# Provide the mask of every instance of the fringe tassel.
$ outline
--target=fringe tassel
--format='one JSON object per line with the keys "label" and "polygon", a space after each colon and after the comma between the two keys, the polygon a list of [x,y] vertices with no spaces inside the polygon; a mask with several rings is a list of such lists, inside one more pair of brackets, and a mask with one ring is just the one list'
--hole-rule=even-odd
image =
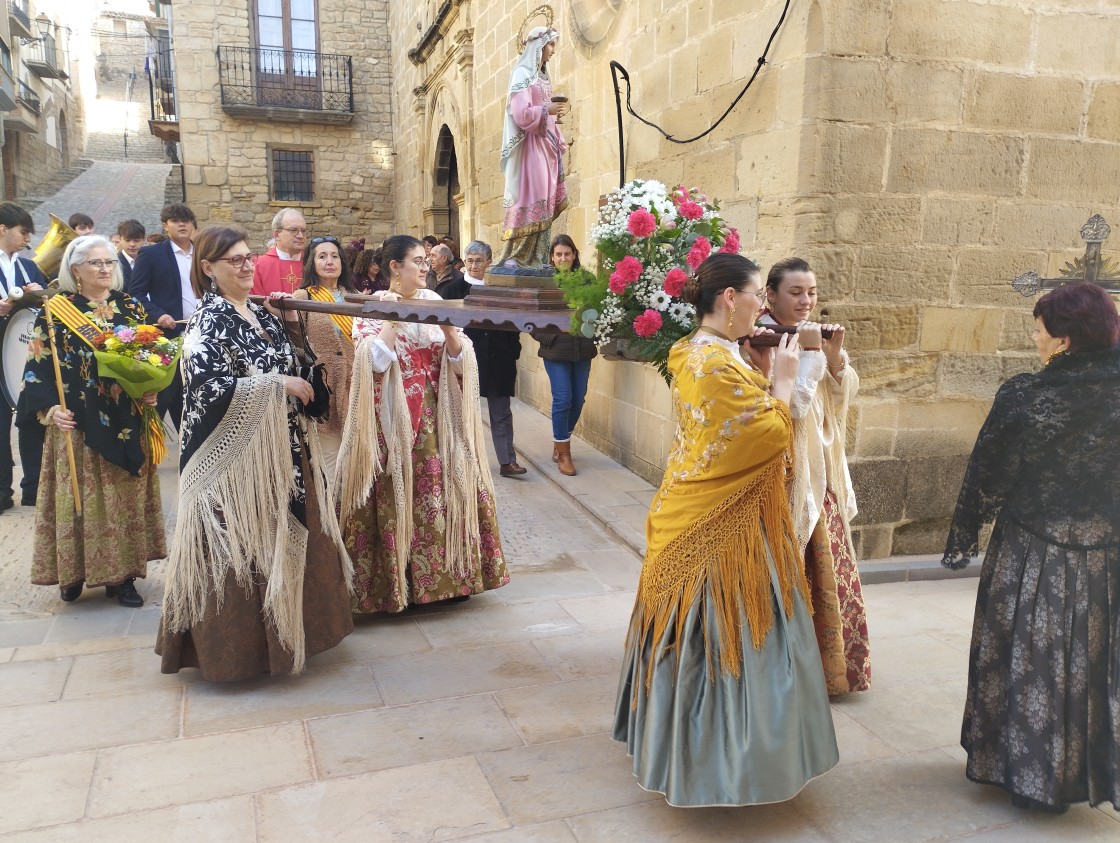
{"label": "fringe tassel", "polygon": [[[670,648],[680,647],[687,613],[708,583],[719,634],[720,670],[738,679],[742,663],[742,617],[746,618],[754,648],[761,648],[773,625],[769,560],[771,556],[778,575],[781,602],[787,615],[792,612],[794,588],[800,591],[809,606],[808,582],[792,539],[790,511],[783,481],[784,464],[777,459],[744,488],[668,544],[656,558],[647,560],[643,568],[637,598],[639,621],[634,627],[643,638],[651,633],[654,644],[664,641],[671,622],[674,628]],[[651,660],[645,683],[650,684],[656,658]]]}
{"label": "fringe tassel", "polygon": [[340,530],[334,497],[333,484],[328,483],[323,468],[323,460],[317,425],[313,423],[308,423],[305,417],[299,416],[299,424],[303,428],[310,455],[310,470],[315,491],[321,528],[333,542],[339,555],[342,572],[349,593],[353,595],[353,584],[354,568]]}
{"label": "fringe tassel", "polygon": [[186,464],[180,476],[178,518],[168,566],[163,615],[169,631],[181,632],[204,620],[207,595],[214,589],[220,610],[227,573],[232,570],[237,584],[246,589],[252,588],[254,568],[267,578],[265,614],[275,625],[279,641],[292,653],[295,664],[303,665],[302,585],[307,536],[306,529],[289,515],[289,503],[297,489],[291,459],[286,397],[282,375],[274,374],[238,379],[228,410],[216,429]]}

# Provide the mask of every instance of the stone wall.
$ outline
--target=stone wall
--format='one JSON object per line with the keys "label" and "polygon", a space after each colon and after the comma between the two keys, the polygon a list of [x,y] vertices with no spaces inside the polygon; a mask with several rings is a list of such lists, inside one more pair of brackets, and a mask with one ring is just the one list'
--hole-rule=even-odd
{"label": "stone wall", "polygon": [[[689,145],[673,144],[627,117],[627,175],[695,185],[721,198],[726,217],[743,232],[743,251],[767,264],[790,253],[806,255],[818,270],[822,314],[850,326],[850,349],[863,386],[850,422],[852,470],[861,507],[856,538],[862,558],[939,550],[968,452],[1001,380],[1037,365],[1029,335],[1031,304],[1008,287],[1013,276],[1032,268],[1052,274],[1084,249],[1076,232],[1093,212],[1120,227],[1120,5],[1114,0],[824,0],[794,4],[765,69],[731,116],[705,140]],[[618,152],[609,60],[618,59],[631,72],[634,108],[678,136],[696,135],[720,115],[750,75],[784,4],[778,0],[734,4],[703,0],[568,0],[554,3],[563,39],[551,69],[555,88],[573,101],[565,132],[574,139],[568,183],[572,206],[555,227],[587,245],[599,195],[618,185]],[[480,236],[497,245],[503,185],[497,163],[507,80],[517,53],[512,40],[535,0],[453,1],[438,44],[418,67],[406,55],[435,22],[441,3],[417,0],[392,4],[394,103],[397,149],[411,164],[397,170],[394,195],[398,228],[415,233],[428,229],[435,200],[436,136],[445,123],[455,138],[462,187],[461,240]],[[596,360],[580,435],[651,480],[658,480],[671,434],[667,391],[650,367]],[[547,412],[550,390],[531,341],[526,342],[519,389],[523,398]]]}
{"label": "stone wall", "polygon": [[[277,210],[289,204],[301,207],[314,233],[380,239],[391,233],[394,212],[391,193],[394,162],[392,129],[389,42],[385,37],[388,0],[348,3],[343,0],[322,0],[318,3],[320,52],[352,56],[353,64],[354,117],[349,124],[333,125],[311,122],[280,122],[272,116],[232,117],[223,111],[215,52],[218,45],[250,46],[253,39],[249,0],[196,0],[175,3],[172,9],[173,37],[187,199],[202,225],[234,221],[249,230],[255,248],[271,237],[271,220]],[[314,201],[305,204],[269,201],[269,158],[273,147],[307,149],[314,152]]]}

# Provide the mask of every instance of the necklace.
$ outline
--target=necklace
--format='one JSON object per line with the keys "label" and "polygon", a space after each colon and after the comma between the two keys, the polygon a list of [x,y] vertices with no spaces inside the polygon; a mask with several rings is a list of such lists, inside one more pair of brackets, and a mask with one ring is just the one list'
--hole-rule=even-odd
{"label": "necklace", "polygon": [[697,331],[702,331],[710,334],[718,338],[728,342],[733,342],[730,337],[715,329],[704,325],[700,325]]}

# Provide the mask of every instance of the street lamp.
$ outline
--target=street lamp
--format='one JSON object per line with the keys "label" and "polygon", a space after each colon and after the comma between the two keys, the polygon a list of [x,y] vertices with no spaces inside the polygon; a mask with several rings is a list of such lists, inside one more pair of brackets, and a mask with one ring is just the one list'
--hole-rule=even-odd
{"label": "street lamp", "polygon": [[54,25],[45,13],[41,13],[35,20],[36,25],[41,37],[35,39],[19,38],[21,45],[26,46],[43,42],[49,36]]}

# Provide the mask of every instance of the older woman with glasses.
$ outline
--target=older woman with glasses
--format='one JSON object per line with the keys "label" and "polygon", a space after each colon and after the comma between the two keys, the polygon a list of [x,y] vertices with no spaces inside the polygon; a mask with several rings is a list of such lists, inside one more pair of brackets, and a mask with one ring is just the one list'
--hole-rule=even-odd
{"label": "older woman with glasses", "polygon": [[188,324],[182,358],[185,393],[181,451],[178,519],[169,559],[163,614],[156,651],[163,656],[162,672],[175,673],[183,667],[198,667],[204,679],[220,681],[300,671],[307,657],[336,646],[352,629],[348,590],[351,573],[320,462],[317,433],[306,417],[315,395],[306,369],[299,367],[280,318],[248,299],[253,282],[254,259],[239,228],[205,228],[196,241],[190,282],[201,303]]}
{"label": "older woman with glasses", "polygon": [[[460,598],[504,585],[510,579],[501,548],[492,480],[486,460],[480,413],[478,370],[471,341],[457,328],[371,319],[355,319],[354,336],[357,343],[351,405],[339,461],[341,520],[347,545],[355,564],[354,612],[401,612],[410,605]],[[438,296],[425,288],[427,263],[421,241],[401,235],[388,238],[383,247],[383,266],[389,271],[390,290],[373,294],[382,300],[438,300]]]}
{"label": "older woman with glasses", "polygon": [[[22,423],[37,420],[47,427],[37,501],[32,583],[59,586],[62,601],[76,601],[85,587],[105,586],[105,595],[130,608],[144,605],[133,580],[146,575],[148,561],[165,557],[166,549],[157,468],[142,447],[141,409],[114,380],[99,378],[94,345],[83,335],[110,330],[112,326],[145,323],[149,317],[140,302],[123,292],[120,266],[108,240],[94,235],[76,238],[64,251],[58,278],[60,293],[51,311],[59,315],[65,307],[68,326],[55,315],[53,348],[44,312],[37,319],[29,347],[20,410]],[[76,514],[66,437],[72,440],[82,515]],[[52,356],[56,358],[66,396],[66,411],[60,407]],[[155,406],[156,392],[145,394],[143,402]]]}

